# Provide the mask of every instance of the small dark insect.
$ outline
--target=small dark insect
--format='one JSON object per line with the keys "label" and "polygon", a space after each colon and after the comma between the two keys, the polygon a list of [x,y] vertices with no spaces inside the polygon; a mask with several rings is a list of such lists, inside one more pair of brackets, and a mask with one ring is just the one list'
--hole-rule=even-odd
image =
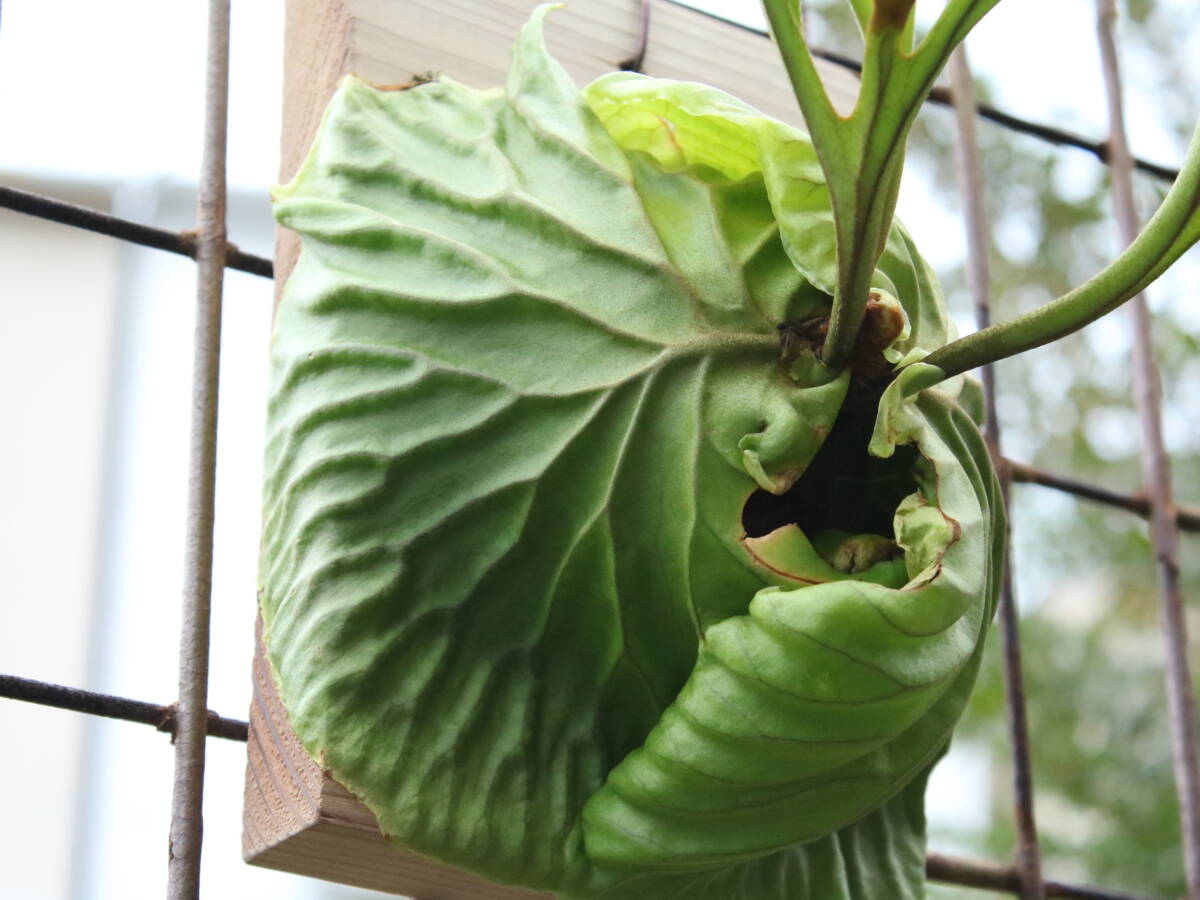
{"label": "small dark insect", "polygon": [[[904,315],[895,305],[883,303],[873,291],[869,298],[850,362],[853,374],[870,380],[883,379],[891,374],[892,366],[883,355],[883,351],[895,340],[904,327]],[[780,337],[781,359],[788,361],[795,359],[801,352],[810,351],[819,355],[828,331],[828,317],[817,317],[786,321],[776,326]]]}
{"label": "small dark insect", "polygon": [[436,81],[440,74],[432,70],[426,70],[418,73],[413,73],[411,80],[403,83],[382,85],[374,84],[372,86],[381,91],[403,91]]}
{"label": "small dark insect", "polygon": [[819,316],[798,320],[789,320],[776,325],[780,338],[781,358],[786,361],[794,359],[804,351],[818,352],[824,342],[828,328],[828,318]]}

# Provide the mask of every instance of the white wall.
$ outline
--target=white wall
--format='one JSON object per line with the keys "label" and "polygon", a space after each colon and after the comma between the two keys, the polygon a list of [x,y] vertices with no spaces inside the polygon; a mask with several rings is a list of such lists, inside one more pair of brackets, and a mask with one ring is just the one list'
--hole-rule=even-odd
{"label": "white wall", "polygon": [[[5,572],[0,607],[0,671],[48,681],[79,685],[87,672],[87,647],[101,490],[100,474],[118,252],[113,241],[9,212],[0,212],[0,426],[0,572]],[[0,700],[0,735],[4,735],[5,759],[0,768],[0,796],[7,797],[6,808],[21,813],[0,815],[3,896],[58,897],[66,896],[66,860],[70,858],[71,809],[76,789],[84,717]],[[39,859],[43,865],[21,865]]]}
{"label": "white wall", "polygon": [[[0,563],[6,576],[0,602],[0,671],[164,704],[175,698],[195,272],[193,261],[13,213],[0,213]],[[5,736],[0,788],[7,812],[0,819],[0,893],[2,900],[100,900],[163,895],[173,759],[168,737],[151,728],[0,699],[0,735]],[[245,718],[249,709],[259,515],[259,484],[272,282],[233,271],[227,276],[222,358],[210,707],[230,717]],[[245,749],[242,743],[210,739],[205,798],[204,896],[264,896],[284,900],[368,895],[244,865],[239,852]],[[96,187],[79,182],[45,181],[29,185],[43,192],[95,206],[109,204],[123,216],[178,230],[194,222],[194,188],[166,180]],[[270,255],[273,233],[265,191],[237,192],[230,199],[230,238],[250,252]]]}

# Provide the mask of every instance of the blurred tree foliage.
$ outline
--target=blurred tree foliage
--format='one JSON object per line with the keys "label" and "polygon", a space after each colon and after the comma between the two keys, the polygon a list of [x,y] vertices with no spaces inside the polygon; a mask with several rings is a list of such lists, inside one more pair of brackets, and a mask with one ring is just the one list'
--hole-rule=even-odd
{"label": "blurred tree foliage", "polygon": [[[1047,876],[1166,898],[1184,894],[1158,619],[1157,580],[1145,523],[1131,514],[1082,502],[1038,486],[1015,485],[1013,498],[1014,556],[1032,737],[1036,804]],[[983,123],[979,130],[993,228],[992,273],[994,319],[1009,319],[1080,283],[1112,257],[1116,243],[1105,167],[1076,150],[1056,147]],[[1127,312],[1120,311],[1072,338],[998,365],[1000,415],[1007,455],[1054,472],[1130,492],[1140,489],[1140,428],[1131,396]],[[1195,300],[1196,251],[1151,292],[1177,498],[1200,502],[1200,318]],[[1010,859],[1013,845],[1011,771],[998,633],[992,632],[987,662],[953,751],[990,759],[991,788],[960,802],[988,805],[983,827],[952,833],[932,822],[932,846],[1001,861]],[[1178,156],[1200,110],[1196,91],[1180,91],[1179,84],[1199,85],[1188,50],[1194,15],[1178,4],[1135,0],[1124,8],[1120,42],[1125,60],[1152,61],[1137,87],[1154,102],[1154,113],[1181,137]],[[909,163],[932,199],[959,215],[953,156],[954,124],[950,112],[927,107],[912,138]],[[810,13],[814,43],[854,54],[858,40],[842,0]],[[963,323],[972,321],[962,264],[940,272],[952,310]],[[1182,553],[1185,597],[1200,598],[1200,535],[1184,535]],[[1078,4],[1083,27],[1068,39],[1095,53],[1091,1]],[[1137,184],[1145,216],[1152,211],[1166,186],[1147,179]],[[931,898],[970,900],[993,896],[962,888],[932,887]],[[1048,89],[1053,90],[1052,61],[1043,60]],[[986,77],[979,86],[982,99],[990,94]]]}

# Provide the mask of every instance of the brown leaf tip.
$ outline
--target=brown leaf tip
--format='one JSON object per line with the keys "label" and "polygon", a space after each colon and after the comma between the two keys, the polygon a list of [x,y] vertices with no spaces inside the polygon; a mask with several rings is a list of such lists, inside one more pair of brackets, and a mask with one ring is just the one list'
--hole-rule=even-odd
{"label": "brown leaf tip", "polygon": [[872,292],[868,300],[863,319],[854,347],[851,360],[853,374],[870,379],[884,378],[891,373],[892,365],[882,354],[900,335],[905,325],[905,316],[898,304],[882,302],[877,293]]}
{"label": "brown leaf tip", "polygon": [[871,22],[872,29],[876,31],[882,31],[888,28],[899,30],[904,29],[916,0],[875,0],[874,11]]}

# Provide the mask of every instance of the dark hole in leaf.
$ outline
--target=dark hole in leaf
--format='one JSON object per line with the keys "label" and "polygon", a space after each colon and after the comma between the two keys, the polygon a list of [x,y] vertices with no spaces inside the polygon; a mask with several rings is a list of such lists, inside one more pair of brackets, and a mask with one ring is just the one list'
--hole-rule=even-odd
{"label": "dark hole in leaf", "polygon": [[884,382],[854,378],[844,404],[827,439],[797,483],[784,495],[775,495],[760,489],[751,494],[743,507],[742,526],[749,537],[763,536],[784,525],[795,523],[811,538],[826,530],[835,529],[854,534],[870,533],[894,539],[893,518],[898,504],[917,489],[913,471],[919,453],[912,445],[899,446],[891,459],[877,459],[866,452]]}

